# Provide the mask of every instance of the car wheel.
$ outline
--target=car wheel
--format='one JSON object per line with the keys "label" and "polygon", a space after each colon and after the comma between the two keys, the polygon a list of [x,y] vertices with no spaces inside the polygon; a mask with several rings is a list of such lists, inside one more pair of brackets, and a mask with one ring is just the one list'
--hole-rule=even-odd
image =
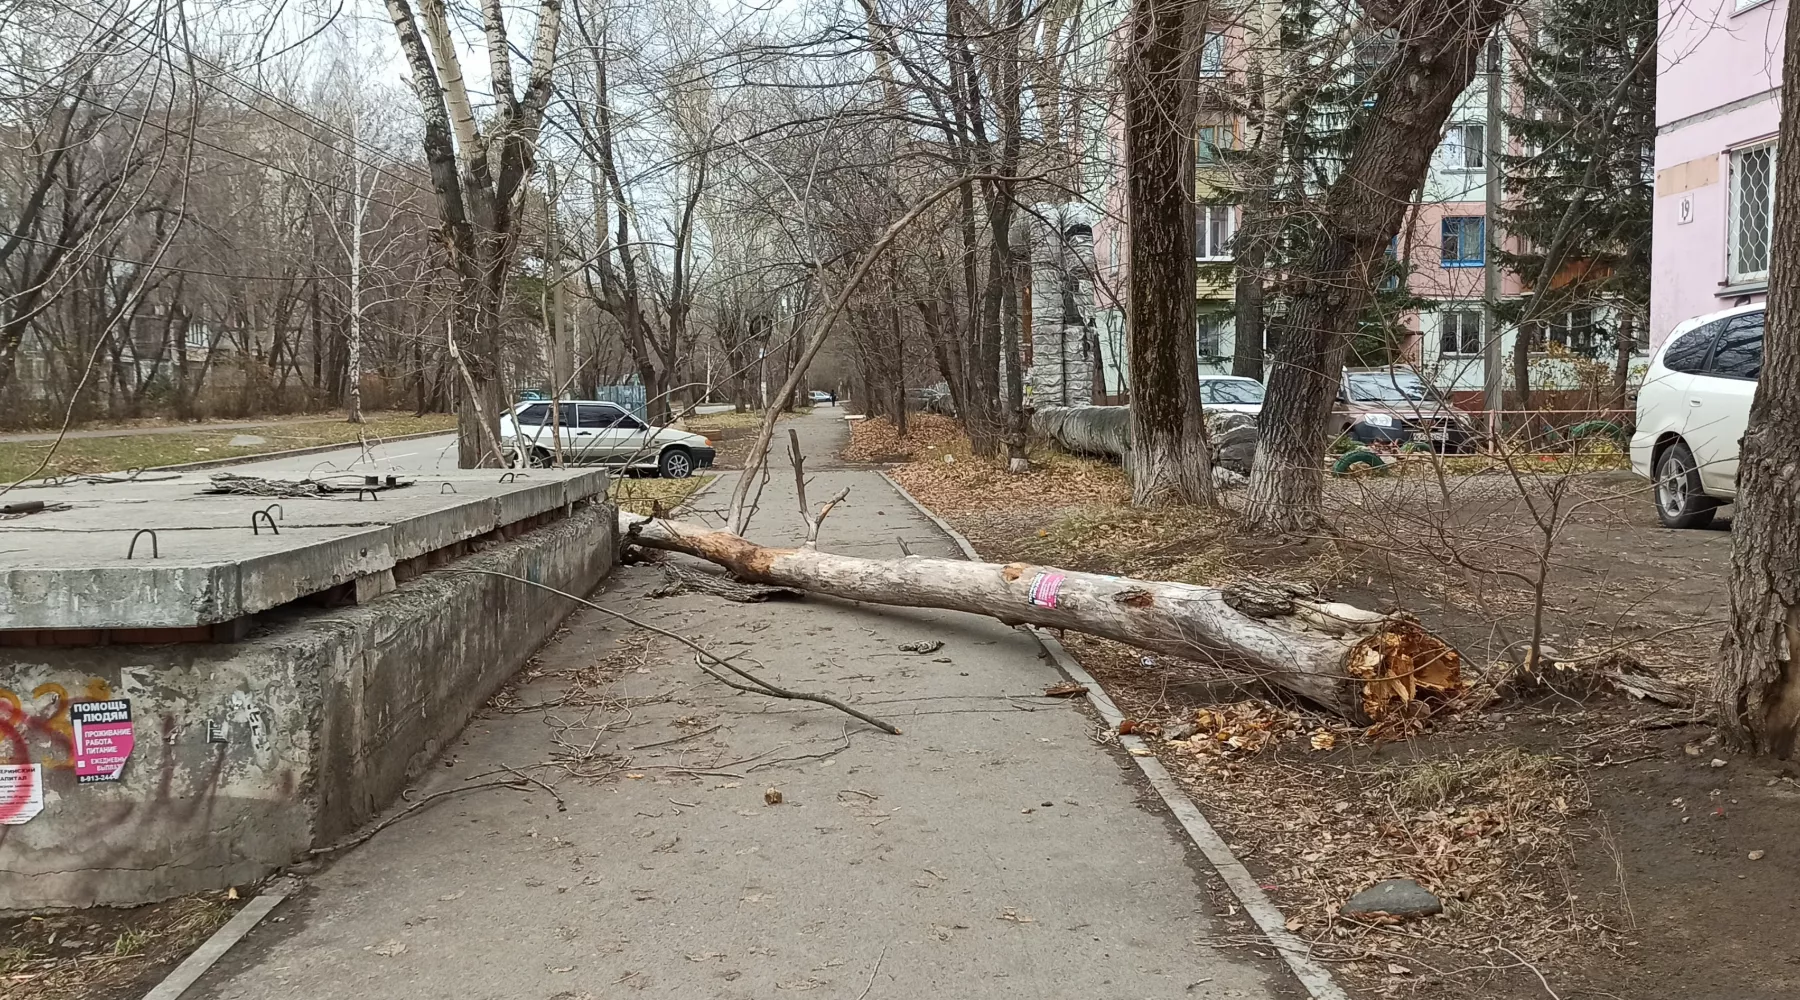
{"label": "car wheel", "polygon": [[669,448],[661,454],[658,464],[658,470],[663,478],[682,479],[690,477],[695,469],[692,456],[685,448]]}
{"label": "car wheel", "polygon": [[534,468],[550,468],[553,464],[552,456],[547,449],[540,447],[534,447],[531,452],[528,465]]}
{"label": "car wheel", "polygon": [[1659,519],[1664,526],[1673,529],[1688,529],[1706,527],[1715,517],[1717,502],[1703,492],[1694,458],[1688,446],[1678,441],[1668,447],[1658,459],[1655,478],[1654,499]]}

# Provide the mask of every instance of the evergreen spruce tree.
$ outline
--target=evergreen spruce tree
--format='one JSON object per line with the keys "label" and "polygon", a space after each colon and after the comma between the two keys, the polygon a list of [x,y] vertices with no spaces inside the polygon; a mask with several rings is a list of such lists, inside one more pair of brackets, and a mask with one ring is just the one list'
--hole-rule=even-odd
{"label": "evergreen spruce tree", "polygon": [[1499,253],[1499,260],[1529,286],[1530,294],[1506,307],[1502,316],[1526,329],[1512,360],[1522,405],[1529,406],[1528,351],[1545,349],[1541,333],[1571,309],[1608,306],[1614,320],[1599,326],[1590,342],[1562,346],[1596,357],[1615,357],[1614,390],[1622,396],[1637,332],[1648,318],[1658,16],[1656,0],[1552,0],[1530,18],[1535,29],[1529,37],[1514,37],[1512,71],[1520,101],[1504,121],[1515,148],[1502,158],[1507,198],[1500,217],[1501,232],[1522,242]]}

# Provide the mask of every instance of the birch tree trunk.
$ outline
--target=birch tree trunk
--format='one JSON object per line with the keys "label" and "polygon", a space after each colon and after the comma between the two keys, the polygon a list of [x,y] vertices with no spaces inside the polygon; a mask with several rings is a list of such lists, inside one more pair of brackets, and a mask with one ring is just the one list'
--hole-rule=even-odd
{"label": "birch tree trunk", "polygon": [[1463,690],[1458,653],[1410,619],[1314,599],[1297,589],[1262,586],[1221,589],[1083,573],[1021,563],[999,564],[909,556],[892,560],[864,559],[804,549],[770,549],[728,532],[676,521],[649,520],[621,511],[620,536],[630,544],[696,556],[723,566],[742,581],[794,588],[873,604],[950,609],[991,616],[1007,624],[1078,630],[1162,654],[1196,660],[1246,674],[1352,720],[1377,722],[1421,698],[1453,695]]}
{"label": "birch tree trunk", "polygon": [[[1780,758],[1793,758],[1800,738],[1800,576],[1800,436],[1793,432],[1800,424],[1800,263],[1800,170],[1777,172],[1775,216],[1763,365],[1740,454],[1739,489],[1732,526],[1729,627],[1723,643],[1715,691],[1716,710],[1722,729],[1742,746]],[[1786,17],[1787,70],[1782,86],[1783,107],[1800,108],[1800,14],[1800,4],[1790,4]],[[1785,149],[1800,149],[1800,114],[1786,114],[1780,123],[1780,142]]]}
{"label": "birch tree trunk", "polygon": [[351,166],[351,251],[349,255],[348,308],[348,336],[345,379],[346,391],[347,422],[363,424],[361,388],[362,321],[363,317],[362,280],[365,220],[370,200],[369,192],[364,189],[365,166],[357,144],[360,109],[352,107],[348,124]]}
{"label": "birch tree trunk", "polygon": [[1124,121],[1130,242],[1128,337],[1133,452],[1131,464],[1132,502],[1140,506],[1213,502],[1209,453],[1199,395],[1195,310],[1194,155],[1192,136],[1197,114],[1197,43],[1200,37],[1199,6],[1186,0],[1134,0],[1129,15],[1129,51],[1124,72]]}

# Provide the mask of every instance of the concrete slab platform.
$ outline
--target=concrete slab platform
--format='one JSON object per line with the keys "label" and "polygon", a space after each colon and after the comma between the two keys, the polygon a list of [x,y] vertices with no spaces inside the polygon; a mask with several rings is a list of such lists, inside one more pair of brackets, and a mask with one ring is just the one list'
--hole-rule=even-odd
{"label": "concrete slab platform", "polygon": [[[605,495],[609,475],[602,469],[541,470],[513,475],[496,470],[460,470],[419,476],[412,485],[360,500],[347,493],[325,499],[206,494],[211,471],[122,483],[74,484],[15,492],[8,501],[38,500],[70,507],[0,521],[0,630],[181,628],[225,623],[361,578],[381,574],[405,561],[575,503]],[[276,527],[253,530],[252,515],[268,509]],[[155,533],[139,538],[132,554],[132,538],[145,528]]]}

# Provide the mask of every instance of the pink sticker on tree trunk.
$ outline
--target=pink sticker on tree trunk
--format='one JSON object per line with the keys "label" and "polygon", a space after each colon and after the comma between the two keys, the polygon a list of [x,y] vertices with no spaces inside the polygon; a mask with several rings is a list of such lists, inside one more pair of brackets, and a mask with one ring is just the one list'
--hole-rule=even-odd
{"label": "pink sticker on tree trunk", "polygon": [[1034,605],[1049,608],[1056,608],[1060,590],[1065,580],[1064,574],[1048,572],[1039,572],[1032,581],[1027,601]]}
{"label": "pink sticker on tree trunk", "polygon": [[129,700],[116,699],[107,701],[79,702],[70,704],[70,717],[74,734],[74,764],[78,783],[119,781],[123,768],[134,747],[134,738]]}

